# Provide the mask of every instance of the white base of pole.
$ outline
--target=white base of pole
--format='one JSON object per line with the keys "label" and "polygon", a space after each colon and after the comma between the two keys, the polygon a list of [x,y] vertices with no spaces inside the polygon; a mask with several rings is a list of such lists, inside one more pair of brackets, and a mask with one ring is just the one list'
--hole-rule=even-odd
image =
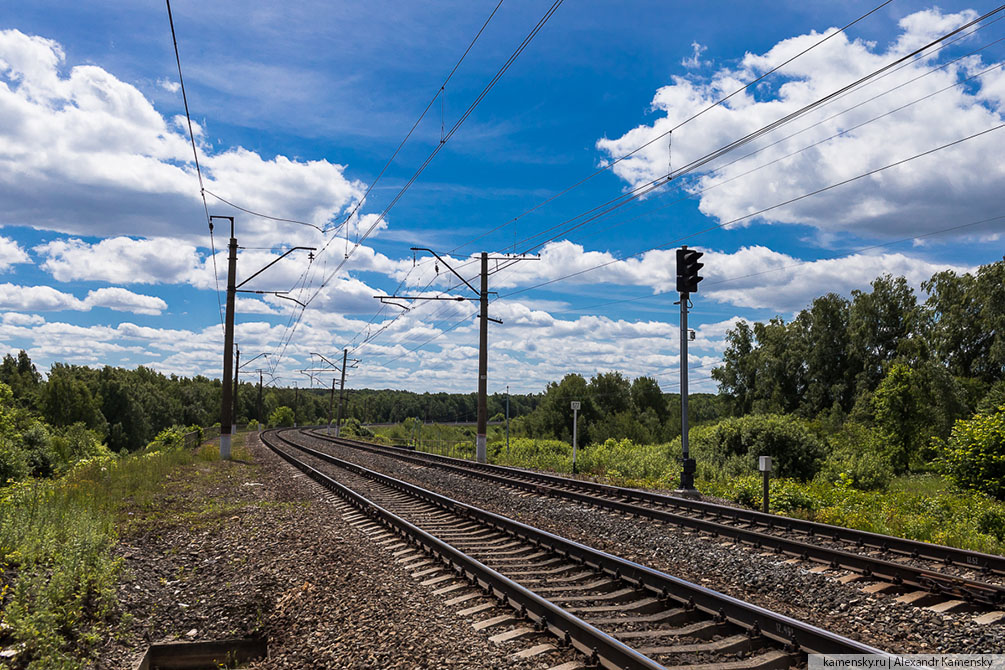
{"label": "white base of pole", "polygon": [[222,460],[230,460],[231,456],[231,434],[221,434],[220,439],[220,455]]}
{"label": "white base of pole", "polygon": [[487,436],[478,434],[476,442],[476,460],[480,463],[487,463]]}

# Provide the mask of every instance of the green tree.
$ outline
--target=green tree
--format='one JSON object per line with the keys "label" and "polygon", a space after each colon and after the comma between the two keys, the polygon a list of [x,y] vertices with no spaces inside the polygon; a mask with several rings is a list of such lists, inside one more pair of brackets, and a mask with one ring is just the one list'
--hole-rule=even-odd
{"label": "green tree", "polygon": [[661,422],[666,420],[668,416],[668,408],[667,401],[655,378],[642,376],[635,379],[631,384],[630,392],[632,405],[639,414],[648,410],[652,411]]}
{"label": "green tree", "polygon": [[837,405],[846,413],[851,409],[853,399],[850,357],[849,320],[850,302],[836,294],[830,293],[814,300],[807,314],[808,321],[806,355],[806,374],[807,384],[805,397],[801,403],[803,416],[815,416]]}
{"label": "green tree", "polygon": [[940,449],[940,461],[944,475],[957,486],[985,493],[1001,500],[1005,500],[1005,405],[998,412],[990,414],[977,414],[972,419],[957,421],[948,440]]}
{"label": "green tree", "polygon": [[986,384],[992,384],[1005,377],[1005,260],[980,267],[976,275],[968,274],[958,275],[950,270],[938,273],[921,285],[929,296],[925,304],[927,310],[929,338],[936,357],[944,362],[953,376],[977,378]]}
{"label": "green tree", "polygon": [[586,380],[579,374],[568,374],[558,383],[550,382],[538,407],[531,413],[515,423],[513,429],[515,434],[531,436],[538,438],[571,441],[572,413],[570,406],[572,400],[582,401],[582,410],[579,415],[579,432],[581,444],[587,444],[589,425],[597,416]]}
{"label": "green tree", "polygon": [[6,354],[0,364],[0,381],[8,385],[11,389],[15,403],[22,407],[32,407],[36,404],[42,383],[42,377],[24,350],[20,350],[16,358],[10,354]]}
{"label": "green tree", "polygon": [[883,432],[887,458],[898,473],[927,460],[923,451],[934,437],[944,437],[948,434],[954,419],[962,413],[963,407],[959,390],[951,376],[940,366],[929,362],[914,366],[900,361],[893,363],[873,395],[872,400],[876,425]]}
{"label": "green tree", "polygon": [[884,376],[886,365],[899,355],[910,355],[915,337],[919,334],[919,311],[914,293],[904,277],[896,277],[886,274],[873,281],[871,293],[854,290],[849,315],[850,354],[858,371],[856,380],[858,392],[875,389]]}
{"label": "green tree", "polygon": [[631,383],[623,374],[617,371],[598,373],[593,376],[588,384],[587,391],[592,400],[592,406],[598,416],[590,418],[602,418],[606,416],[616,415],[629,409],[631,402]]}
{"label": "green tree", "polygon": [[719,383],[719,392],[725,399],[724,404],[728,413],[733,416],[741,416],[752,412],[757,380],[757,368],[753,354],[755,346],[753,330],[746,322],[741,320],[726,333],[726,348],[723,354],[723,365],[712,370],[711,377]]}
{"label": "green tree", "polygon": [[767,324],[754,323],[754,334],[758,345],[753,357],[757,370],[755,377],[755,397],[752,408],[755,413],[791,413],[797,410],[806,392],[805,344],[807,325],[807,320],[804,316],[788,324],[779,318],[772,318]]}
{"label": "green tree", "polygon": [[62,366],[55,364],[41,393],[40,403],[43,416],[48,423],[54,426],[68,426],[81,421],[90,428],[103,431],[106,426],[106,421],[91,390],[83,381],[75,377],[73,372]]}
{"label": "green tree", "polygon": [[270,414],[269,421],[269,427],[292,427],[294,424],[294,416],[292,408],[285,406],[279,406]]}

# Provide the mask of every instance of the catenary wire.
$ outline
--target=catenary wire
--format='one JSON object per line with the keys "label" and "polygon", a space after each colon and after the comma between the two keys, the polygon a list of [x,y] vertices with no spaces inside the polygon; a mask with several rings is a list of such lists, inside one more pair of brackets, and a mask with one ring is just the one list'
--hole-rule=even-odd
{"label": "catenary wire", "polygon": [[668,131],[610,162],[570,186],[542,201],[529,209],[478,237],[451,250],[453,252],[462,247],[477,241],[505,227],[510,225],[612,168],[616,165],[709,111],[721,105],[736,95],[746,90],[800,57],[873,14],[892,2],[894,0],[886,0],[880,4],[840,29],[826,35],[820,40],[749,82],[679,123]]}
{"label": "catenary wire", "polygon": [[[391,209],[418,178],[439,152],[458,130],[478,105],[512,65],[565,0],[556,0],[531,31],[476,98],[469,106],[451,129],[437,145],[408,181],[399,191],[378,217],[376,217],[363,235],[357,239],[352,249],[346,252],[345,256],[320,284],[317,289],[304,304],[309,306],[317,297],[323,289],[338,273],[348,260],[384,219]],[[307,307],[302,309],[288,336],[284,338],[288,344],[302,320]],[[322,247],[320,253],[324,252],[330,244],[331,240]],[[286,344],[282,348],[285,353]]]}
{"label": "catenary wire", "polygon": [[180,87],[182,94],[187,124],[200,190],[200,196],[204,205],[206,220],[210,229],[212,256],[220,317],[221,328],[224,328],[223,304],[220,292],[219,275],[216,262],[215,242],[212,233],[213,225],[208,212],[208,206],[205,196],[205,191],[192,124],[182,72],[182,67],[180,61],[180,55],[170,2],[170,0],[165,0],[176,61]]}
{"label": "catenary wire", "polygon": [[[770,211],[802,200],[917,159],[980,137],[1001,129],[1005,124],[1001,124],[886,165],[781,202],[713,226],[702,229],[632,255],[637,256],[652,251],[665,249],[679,242],[716,230],[727,227]],[[615,258],[601,264],[511,292],[499,297],[504,298],[555,283],[605,267],[624,260],[619,258]]]}

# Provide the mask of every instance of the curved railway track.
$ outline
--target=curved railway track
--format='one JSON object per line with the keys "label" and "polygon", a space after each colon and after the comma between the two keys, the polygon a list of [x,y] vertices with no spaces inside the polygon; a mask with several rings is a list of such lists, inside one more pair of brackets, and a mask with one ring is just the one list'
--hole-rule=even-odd
{"label": "curved railway track", "polygon": [[[514,620],[520,627],[493,637],[498,640],[549,635],[560,646],[571,646],[586,655],[590,664],[613,669],[658,668],[686,666],[734,670],[782,668],[805,665],[808,653],[887,655],[868,646],[666,574],[460,502],[297,443],[295,429],[264,432],[262,441],[282,458],[441,564],[422,571],[440,591],[470,591],[474,594],[454,599],[489,598],[512,610],[476,624],[476,628]],[[490,602],[466,610],[487,611],[494,607]],[[537,649],[550,648],[555,642],[538,644]]]}
{"label": "curved railway track", "polygon": [[1005,607],[1005,557],[987,554],[786,517],[750,510],[538,472],[486,464],[343,438],[335,438],[316,431],[304,431],[310,437],[343,446],[357,448],[419,464],[441,468],[456,473],[543,495],[548,495],[677,525],[687,529],[733,540],[742,544],[849,571],[859,576],[914,590],[907,598],[919,604],[930,604],[929,594],[942,599],[940,606],[945,609],[964,607],[987,609]]}

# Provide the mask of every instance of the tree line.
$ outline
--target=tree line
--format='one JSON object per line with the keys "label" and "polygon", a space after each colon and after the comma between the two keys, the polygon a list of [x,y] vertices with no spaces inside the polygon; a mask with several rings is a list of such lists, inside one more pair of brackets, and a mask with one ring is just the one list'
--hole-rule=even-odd
{"label": "tree line", "polygon": [[754,414],[787,415],[812,422],[829,432],[857,432],[860,439],[850,440],[849,450],[867,443],[895,472],[932,467],[945,459],[941,449],[951,437],[957,421],[979,413],[992,413],[1005,403],[1005,260],[980,267],[975,273],[938,272],[922,284],[923,298],[919,297],[904,278],[885,274],[873,280],[870,291],[853,291],[849,300],[832,292],[818,298],[787,322],[779,317],[751,325],[741,320],[727,335],[723,364],[711,373],[719,385],[723,411],[734,418]]}
{"label": "tree line", "polygon": [[[513,423],[514,435],[571,442],[573,419],[571,401],[580,401],[577,434],[579,444],[599,443],[609,439],[629,439],[638,444],[668,442],[680,435],[681,419],[680,395],[662,392],[655,378],[642,376],[632,380],[617,371],[597,372],[588,380],[580,374],[568,374],[561,381],[548,384],[535,409]],[[716,420],[721,414],[715,394],[689,394],[689,420],[692,425]]]}

